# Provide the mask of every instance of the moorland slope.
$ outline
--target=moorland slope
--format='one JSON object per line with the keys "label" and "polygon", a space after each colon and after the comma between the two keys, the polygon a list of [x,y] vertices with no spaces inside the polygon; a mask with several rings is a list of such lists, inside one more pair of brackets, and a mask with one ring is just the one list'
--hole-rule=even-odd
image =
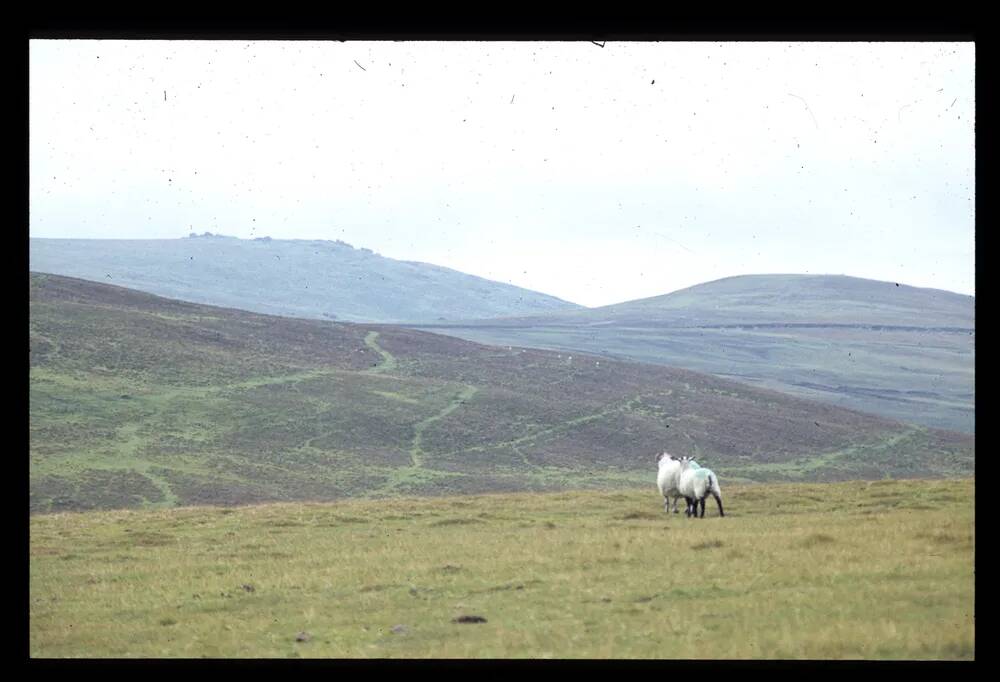
{"label": "moorland slope", "polygon": [[485,345],[412,329],[277,317],[168,299],[120,287],[35,272],[30,278],[29,337],[30,506],[33,512],[201,504],[245,504],[257,502],[648,485],[655,479],[654,455],[662,450],[694,455],[729,481],[816,481],[969,475],[974,472],[974,439],[968,435],[899,422],[687,370],[574,353]]}

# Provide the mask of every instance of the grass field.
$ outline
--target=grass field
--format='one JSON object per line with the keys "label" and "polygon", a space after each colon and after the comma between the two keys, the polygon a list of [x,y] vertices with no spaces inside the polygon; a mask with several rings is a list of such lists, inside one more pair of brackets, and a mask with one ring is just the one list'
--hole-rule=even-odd
{"label": "grass field", "polygon": [[652,481],[646,487],[603,491],[501,494],[424,498],[44,514],[30,519],[30,653],[32,657],[650,658],[973,659],[975,655],[974,582],[974,479],[724,485],[725,519],[710,505],[703,520],[665,513]]}

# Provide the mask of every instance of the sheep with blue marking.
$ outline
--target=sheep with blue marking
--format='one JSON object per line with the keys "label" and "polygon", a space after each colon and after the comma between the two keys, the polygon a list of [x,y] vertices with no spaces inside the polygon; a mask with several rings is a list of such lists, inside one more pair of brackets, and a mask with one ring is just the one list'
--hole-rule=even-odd
{"label": "sheep with blue marking", "polygon": [[678,480],[677,488],[681,495],[685,497],[687,501],[686,515],[698,517],[698,504],[700,503],[701,512],[699,517],[704,518],[705,508],[705,498],[710,494],[715,498],[721,516],[724,516],[720,487],[717,475],[709,469],[700,466],[689,456],[682,456],[680,460],[680,474]]}
{"label": "sheep with blue marking", "polygon": [[678,501],[682,496],[677,488],[681,470],[681,464],[679,459],[663,451],[656,459],[658,468],[657,481],[657,486],[664,499],[664,511],[670,512],[670,498],[673,497],[673,512],[678,514]]}

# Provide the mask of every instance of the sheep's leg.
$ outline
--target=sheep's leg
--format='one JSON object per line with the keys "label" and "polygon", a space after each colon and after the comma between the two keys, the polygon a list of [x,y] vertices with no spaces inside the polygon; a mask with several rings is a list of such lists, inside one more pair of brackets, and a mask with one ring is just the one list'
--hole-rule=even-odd
{"label": "sheep's leg", "polygon": [[700,502],[700,518],[704,518],[705,510],[705,497],[702,497],[699,502]]}
{"label": "sheep's leg", "polygon": [[720,517],[724,517],[723,507],[720,495],[713,491],[712,494],[715,499],[717,503],[720,514]]}
{"label": "sheep's leg", "polygon": [[687,497],[685,495],[686,505],[686,516],[690,517],[694,514],[694,510],[695,502],[693,498]]}
{"label": "sheep's leg", "polygon": [[664,511],[669,513],[670,504],[670,500],[669,496],[665,496],[664,509]]}

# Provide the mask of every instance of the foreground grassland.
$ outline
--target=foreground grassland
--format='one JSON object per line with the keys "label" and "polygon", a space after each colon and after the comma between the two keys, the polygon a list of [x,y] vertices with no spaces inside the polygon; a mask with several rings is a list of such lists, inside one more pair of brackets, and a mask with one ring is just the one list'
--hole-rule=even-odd
{"label": "foreground grassland", "polygon": [[[973,479],[811,484],[734,485],[724,488],[727,517],[719,518],[713,505],[698,521],[663,512],[653,484],[641,489],[397,499],[36,515],[30,519],[30,654],[34,657],[355,657],[964,659],[974,659],[974,483]],[[486,622],[452,622],[460,616],[481,616]]]}

